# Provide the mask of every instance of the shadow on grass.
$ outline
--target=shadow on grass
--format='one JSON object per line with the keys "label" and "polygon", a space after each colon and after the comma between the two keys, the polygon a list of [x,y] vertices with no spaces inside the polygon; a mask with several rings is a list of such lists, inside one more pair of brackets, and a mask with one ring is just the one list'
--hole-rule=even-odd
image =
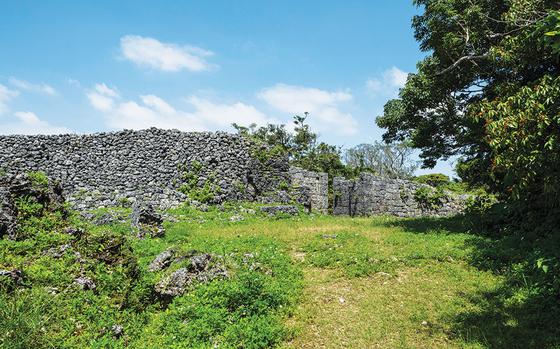
{"label": "shadow on grass", "polygon": [[[457,314],[446,320],[451,322],[452,329],[450,336],[461,339],[467,343],[476,344],[489,348],[560,348],[560,303],[558,279],[558,264],[554,264],[560,257],[560,233],[551,233],[544,237],[528,237],[521,234],[517,235],[495,236],[477,228],[476,217],[459,216],[448,218],[427,218],[405,219],[392,221],[386,224],[400,227],[410,233],[420,233],[471,234],[472,238],[465,243],[473,250],[468,263],[480,270],[489,271],[504,278],[502,285],[492,291],[456,296],[465,298],[473,306],[464,312]],[[540,263],[551,263],[546,272],[536,266]]]}

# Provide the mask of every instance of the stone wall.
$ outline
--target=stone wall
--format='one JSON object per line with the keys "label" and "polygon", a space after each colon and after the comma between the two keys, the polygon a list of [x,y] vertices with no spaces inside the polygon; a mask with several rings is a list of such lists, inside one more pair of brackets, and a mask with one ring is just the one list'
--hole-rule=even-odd
{"label": "stone wall", "polygon": [[[227,133],[198,133],[173,130],[148,129],[140,131],[126,131],[85,135],[29,136],[0,136],[0,171],[5,171],[9,175],[32,171],[43,171],[51,178],[59,180],[62,184],[65,197],[79,210],[108,206],[126,205],[140,199],[163,208],[175,206],[185,201],[188,197],[177,189],[185,182],[184,173],[193,171],[195,163],[200,165],[195,177],[199,188],[210,181],[218,189],[213,197],[213,202],[218,203],[228,200],[244,200],[268,203],[277,202],[287,203],[295,200],[314,212],[327,213],[329,208],[328,190],[328,175],[290,167],[286,158],[261,159],[251,155],[257,153],[251,143],[241,136]],[[364,215],[387,214],[406,217],[426,215],[449,215],[461,211],[464,198],[451,196],[436,209],[424,207],[414,199],[414,194],[421,184],[400,180],[382,179],[369,174],[363,174],[355,180],[334,178],[335,197],[333,211],[335,215]]]}
{"label": "stone wall", "polygon": [[172,130],[149,129],[140,131],[127,131],[86,135],[27,136],[14,135],[0,137],[0,168],[10,174],[32,171],[43,171],[50,177],[61,181],[65,196],[79,209],[118,205],[119,203],[141,199],[155,203],[161,207],[170,207],[184,201],[187,197],[177,190],[182,183],[183,168],[196,161],[202,164],[202,170],[197,174],[200,185],[210,178],[221,188],[215,199],[216,203],[226,200],[255,200],[265,193],[276,191],[280,182],[289,180],[287,159],[272,159],[264,164],[251,156],[250,144],[241,136],[224,133],[189,133]]}
{"label": "stone wall", "polygon": [[352,180],[337,177],[333,179],[334,200],[333,215],[365,216],[387,214],[402,217],[437,216],[449,216],[462,211],[466,198],[465,196],[459,196],[448,193],[437,208],[429,207],[418,201],[413,196],[420,187],[434,188],[426,185],[404,180],[381,178],[368,173],[362,173],[360,177]]}
{"label": "stone wall", "polygon": [[291,167],[290,170],[291,184],[296,190],[299,188],[308,188],[309,201],[311,210],[317,212],[327,214],[329,206],[328,197],[328,174],[309,171],[296,167]]}

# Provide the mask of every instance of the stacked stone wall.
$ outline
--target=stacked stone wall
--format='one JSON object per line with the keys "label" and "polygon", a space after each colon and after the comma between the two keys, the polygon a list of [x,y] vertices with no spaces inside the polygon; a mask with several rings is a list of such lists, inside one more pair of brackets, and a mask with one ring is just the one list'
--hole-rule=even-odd
{"label": "stacked stone wall", "polygon": [[[175,206],[185,201],[188,197],[179,190],[185,182],[185,173],[197,168],[195,187],[204,187],[205,183],[211,182],[216,189],[212,202],[218,203],[230,200],[240,200],[289,203],[295,200],[314,212],[325,213],[329,212],[329,198],[328,175],[324,173],[317,173],[290,166],[286,158],[259,159],[255,154],[255,147],[242,136],[220,132],[214,133],[183,132],[175,130],[148,129],[140,131],[126,131],[84,135],[27,136],[16,135],[0,136],[0,171],[12,175],[32,171],[43,171],[51,178],[59,180],[62,184],[65,197],[79,210],[128,204],[140,200],[165,208]],[[424,185],[408,181],[381,178],[365,173],[356,179],[333,178],[334,199],[333,214],[357,216],[387,214],[404,217],[412,217],[428,215],[443,216],[451,215],[461,211],[466,198],[452,195],[445,198],[437,208],[427,207],[415,199],[415,192]]]}
{"label": "stacked stone wall", "polygon": [[290,170],[291,185],[296,189],[301,188],[308,188],[310,207],[312,211],[323,213],[327,213],[329,208],[328,193],[328,174],[309,171],[296,167],[291,167]]}
{"label": "stacked stone wall", "polygon": [[266,165],[251,156],[251,145],[241,136],[225,133],[200,133],[171,130],[150,129],[139,131],[126,131],[85,135],[25,136],[18,135],[0,136],[0,169],[10,174],[32,171],[43,171],[50,177],[62,182],[65,196],[79,209],[118,205],[123,202],[140,199],[155,203],[161,207],[170,207],[183,202],[187,197],[177,190],[182,184],[184,172],[195,162],[201,163],[202,170],[197,174],[200,186],[210,179],[220,188],[215,195],[215,202],[230,200],[255,200],[261,195],[275,190],[280,181],[289,179],[288,172],[289,166],[286,159],[271,159]]}
{"label": "stacked stone wall", "polygon": [[334,200],[333,215],[365,216],[378,215],[392,215],[400,217],[439,216],[448,216],[460,213],[463,209],[467,197],[447,192],[438,205],[427,205],[417,200],[415,194],[421,187],[425,187],[432,191],[436,190],[429,186],[405,180],[381,178],[368,173],[362,173],[358,178],[350,180],[338,177],[333,179]]}

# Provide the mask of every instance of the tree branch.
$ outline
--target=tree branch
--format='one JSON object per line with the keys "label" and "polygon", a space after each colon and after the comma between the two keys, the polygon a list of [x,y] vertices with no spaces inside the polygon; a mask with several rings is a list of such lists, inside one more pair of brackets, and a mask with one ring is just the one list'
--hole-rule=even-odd
{"label": "tree branch", "polygon": [[485,59],[489,57],[489,53],[484,53],[486,54],[478,55],[470,55],[461,57],[450,66],[443,70],[437,73],[437,75],[442,75],[456,68],[460,65],[465,61],[475,61]]}

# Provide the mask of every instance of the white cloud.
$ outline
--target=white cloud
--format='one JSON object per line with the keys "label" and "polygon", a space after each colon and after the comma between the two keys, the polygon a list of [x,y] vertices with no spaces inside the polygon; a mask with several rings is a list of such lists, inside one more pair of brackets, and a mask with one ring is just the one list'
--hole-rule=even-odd
{"label": "white cloud", "polygon": [[102,84],[97,84],[94,86],[94,90],[98,93],[105,96],[112,98],[118,98],[119,94],[117,90],[109,88],[105,83],[100,83]]}
{"label": "white cloud", "polygon": [[310,113],[309,121],[313,128],[321,132],[326,132],[345,135],[351,135],[358,132],[357,122],[350,113],[341,110],[341,105],[352,100],[353,96],[349,93],[344,91],[336,91],[332,92],[319,89],[281,84],[278,84],[274,86],[263,90],[258,94],[258,97],[274,108],[278,110],[292,115],[306,112]]}
{"label": "white cloud", "polygon": [[7,87],[1,84],[0,85],[0,114],[4,113],[8,111],[7,103],[14,98],[18,96],[19,92],[17,91],[8,89]]}
{"label": "white cloud", "polygon": [[177,113],[175,109],[162,99],[154,95],[143,95],[145,96],[140,96],[141,99],[144,104],[159,113],[167,115],[171,115]]}
{"label": "white cloud", "polygon": [[[117,91],[108,87],[104,84],[98,84],[88,92],[87,96],[92,106],[103,113],[106,125],[113,129],[142,129],[154,127],[187,131],[232,130],[231,124],[236,123],[242,125],[256,124],[261,126],[269,123],[278,124],[282,122],[267,115],[253,105],[240,102],[226,103],[220,103],[208,98],[193,95],[185,98],[187,107],[179,108],[160,97],[152,94],[139,96],[136,100],[122,99]],[[334,134],[351,135],[356,133],[358,128],[356,121],[350,113],[342,110],[343,104],[352,100],[353,96],[345,91],[327,91],[313,88],[285,85],[277,85],[261,91],[257,96],[271,107],[284,113],[283,118],[290,120],[294,114],[308,112],[312,113],[309,121],[314,130]]]}
{"label": "white cloud", "polygon": [[48,95],[54,96],[58,93],[54,88],[48,85],[43,83],[37,84],[11,77],[9,80],[11,85],[21,90]]}
{"label": "white cloud", "polygon": [[376,96],[380,95],[385,97],[389,96],[392,97],[396,97],[398,93],[399,89],[405,86],[408,75],[409,74],[401,70],[396,67],[392,67],[392,68],[385,71],[380,78],[371,78],[366,81],[366,85],[367,89],[371,94]]}
{"label": "white cloud", "polygon": [[4,124],[0,124],[0,132],[3,134],[23,134],[27,135],[38,134],[60,134],[73,133],[73,131],[65,127],[54,126],[45,121],[41,120],[37,115],[32,112],[25,112],[21,111],[13,114],[15,116],[15,120],[9,122]]}
{"label": "white cloud", "polygon": [[104,113],[106,124],[113,129],[142,129],[153,127],[191,131],[222,130],[231,129],[231,123],[246,125],[253,123],[260,125],[276,121],[269,118],[254,107],[240,102],[230,104],[216,103],[200,97],[192,96],[185,99],[189,106],[189,110],[180,110],[175,108],[158,96],[152,95],[141,95],[138,101],[129,100],[120,102],[118,94],[111,96],[107,93],[100,93],[101,89],[96,87],[106,85],[96,85],[94,91],[88,93],[88,97],[92,106]]}
{"label": "white cloud", "polygon": [[81,87],[81,84],[79,80],[71,78],[67,78],[66,81],[67,84],[74,87]]}
{"label": "white cloud", "polygon": [[206,58],[213,55],[213,52],[192,46],[181,46],[170,43],[164,43],[152,38],[132,35],[128,35],[121,38],[120,44],[122,56],[138,65],[167,72],[176,72],[184,69],[195,72],[210,70],[215,66],[207,62]]}
{"label": "white cloud", "polygon": [[101,84],[95,84],[94,89],[86,93],[86,95],[93,107],[99,110],[104,112],[109,111],[114,108],[114,100],[119,98],[118,92],[114,89],[109,88],[108,86],[103,83]]}
{"label": "white cloud", "polygon": [[231,104],[217,104],[205,99],[200,98],[195,96],[187,97],[187,101],[195,110],[193,113],[198,119],[203,120],[208,124],[217,126],[222,129],[225,128],[229,128],[232,123],[236,123],[242,125],[249,125],[253,123],[260,125],[264,125],[268,123],[276,123],[277,121],[269,118],[253,106],[238,102]]}

